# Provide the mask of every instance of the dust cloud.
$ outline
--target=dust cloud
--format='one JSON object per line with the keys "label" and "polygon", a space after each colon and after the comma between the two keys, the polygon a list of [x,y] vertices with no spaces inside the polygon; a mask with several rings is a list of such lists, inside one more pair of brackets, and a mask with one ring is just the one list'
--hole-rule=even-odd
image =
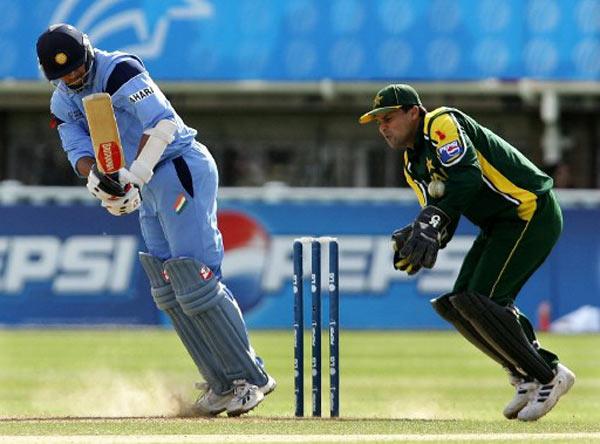
{"label": "dust cloud", "polygon": [[[67,392],[58,393],[49,387],[36,393],[35,398],[32,402],[37,410],[53,416],[58,415],[85,417],[118,417],[163,416],[171,417],[192,416],[192,408],[194,397],[198,394],[194,389],[192,383],[188,386],[173,383],[172,379],[160,374],[152,373],[130,375],[105,371],[91,372],[84,377],[79,376],[68,384],[71,389]],[[64,388],[66,384],[59,384]]]}

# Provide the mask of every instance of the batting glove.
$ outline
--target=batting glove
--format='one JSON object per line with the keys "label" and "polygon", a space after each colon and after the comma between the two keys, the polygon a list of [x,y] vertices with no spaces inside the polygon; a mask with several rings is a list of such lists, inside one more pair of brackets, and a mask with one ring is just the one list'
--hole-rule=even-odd
{"label": "batting glove", "polygon": [[106,208],[108,212],[115,216],[120,216],[134,212],[141,206],[141,195],[138,187],[131,184],[128,184],[125,188],[125,195],[119,198],[102,202],[102,206]]}
{"label": "batting glove", "polygon": [[124,188],[119,181],[116,180],[111,177],[100,172],[95,163],[90,170],[88,175],[86,187],[92,195],[103,202],[113,200],[124,196],[125,192]]}

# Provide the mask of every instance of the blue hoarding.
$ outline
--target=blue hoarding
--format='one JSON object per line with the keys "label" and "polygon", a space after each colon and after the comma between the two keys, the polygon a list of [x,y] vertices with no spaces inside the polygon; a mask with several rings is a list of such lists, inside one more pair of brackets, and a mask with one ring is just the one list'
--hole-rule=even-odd
{"label": "blue hoarding", "polygon": [[[450,290],[463,258],[476,234],[475,228],[463,219],[453,240],[440,254],[435,267],[411,277],[392,269],[389,234],[395,229],[410,222],[418,210],[417,205],[395,201],[339,201],[307,200],[270,203],[262,200],[221,200],[219,223],[225,239],[226,252],[223,268],[225,283],[232,289],[244,311],[250,328],[289,328],[292,324],[292,240],[303,235],[329,235],[339,237],[340,263],[341,322],[344,328],[448,328],[430,307],[429,299]],[[98,207],[85,205],[51,206],[6,206],[1,208],[0,231],[0,323],[13,325],[34,324],[158,324],[166,322],[154,306],[145,277],[137,259],[137,250],[144,250],[135,215],[115,219]],[[550,303],[554,319],[587,304],[598,305],[597,296],[600,292],[600,235],[591,222],[600,217],[598,208],[569,208],[564,210],[565,228],[559,243],[546,262],[524,288],[517,301],[519,306],[534,319],[536,311],[542,300]],[[308,259],[304,270],[310,270]]]}
{"label": "blue hoarding", "polygon": [[137,251],[142,248],[135,216],[114,219],[103,208],[73,205],[69,206],[0,206],[0,323],[15,324],[152,324],[158,322],[158,316],[149,294],[149,285],[141,276],[141,268],[137,260]]}
{"label": "blue hoarding", "polygon": [[114,1],[92,0],[39,0],[34,3],[0,0],[3,22],[0,32],[0,78],[35,79],[39,77],[34,47],[38,35],[51,23],[64,22],[73,24],[88,33],[93,43],[103,49],[132,51],[144,58],[151,73],[161,80],[229,80],[252,79],[291,81],[315,80],[327,78],[338,80],[470,80],[490,78],[513,79],[517,78],[595,80],[600,77],[600,0],[334,0],[325,2],[314,0],[129,0]]}

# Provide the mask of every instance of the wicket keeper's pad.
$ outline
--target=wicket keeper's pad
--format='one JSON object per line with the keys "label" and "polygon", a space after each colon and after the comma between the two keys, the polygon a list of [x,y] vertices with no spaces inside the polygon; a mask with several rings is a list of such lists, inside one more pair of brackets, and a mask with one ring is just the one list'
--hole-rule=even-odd
{"label": "wicket keeper's pad", "polygon": [[487,297],[471,292],[462,292],[450,297],[450,302],[472,325],[478,333],[502,355],[507,357],[514,367],[521,369],[529,376],[534,378],[543,384],[549,383],[554,377],[554,372],[526,337],[520,324],[514,312],[508,307],[501,306]]}
{"label": "wicket keeper's pad", "polygon": [[231,389],[231,382],[222,371],[216,359],[211,353],[202,334],[196,324],[185,314],[177,301],[171,285],[163,276],[163,261],[149,253],[139,252],[140,261],[150,281],[152,296],[158,308],[166,313],[169,317],[177,334],[181,340],[202,376],[216,394],[224,394]]}
{"label": "wicket keeper's pad", "polygon": [[237,304],[208,267],[192,258],[177,258],[165,261],[164,266],[178,301],[184,312],[199,329],[209,348],[220,364],[225,374],[230,380],[243,379],[260,387],[268,383],[267,376],[256,361],[254,353],[250,346],[245,324]]}
{"label": "wicket keeper's pad", "polygon": [[461,315],[459,311],[452,305],[449,298],[457,293],[448,293],[430,300],[430,302],[437,313],[445,320],[454,326],[459,333],[477,348],[499,364],[510,371],[513,376],[526,377],[510,362],[510,358],[498,351],[480,334],[477,331],[469,321]]}

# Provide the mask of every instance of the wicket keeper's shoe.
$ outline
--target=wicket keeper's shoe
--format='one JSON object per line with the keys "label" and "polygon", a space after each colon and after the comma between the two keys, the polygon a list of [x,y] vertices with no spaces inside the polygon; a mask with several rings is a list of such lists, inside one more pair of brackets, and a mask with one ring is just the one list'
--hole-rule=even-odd
{"label": "wicket keeper's shoe", "polygon": [[230,403],[234,396],[233,390],[224,395],[220,395],[214,392],[207,383],[197,383],[196,388],[203,391],[193,406],[193,412],[198,415],[203,416],[215,416],[226,410],[228,404]]}
{"label": "wicket keeper's shoe", "polygon": [[513,398],[504,409],[503,414],[508,419],[515,419],[520,411],[528,404],[539,386],[539,383],[535,381],[528,381],[521,377],[509,373],[509,378],[510,382],[515,388],[516,392]]}
{"label": "wicket keeper's shoe", "polygon": [[529,403],[518,413],[518,419],[524,421],[533,421],[538,419],[545,415],[554,407],[561,396],[568,392],[573,385],[576,378],[574,373],[564,365],[558,364],[555,370],[555,376],[549,383],[544,385],[540,384]]}
{"label": "wicket keeper's shoe", "polygon": [[276,381],[269,374],[267,383],[263,386],[259,387],[244,380],[243,379],[234,381],[233,397],[227,406],[227,412],[228,416],[238,416],[248,412],[257,406],[263,400],[265,396],[272,392],[276,386]]}

